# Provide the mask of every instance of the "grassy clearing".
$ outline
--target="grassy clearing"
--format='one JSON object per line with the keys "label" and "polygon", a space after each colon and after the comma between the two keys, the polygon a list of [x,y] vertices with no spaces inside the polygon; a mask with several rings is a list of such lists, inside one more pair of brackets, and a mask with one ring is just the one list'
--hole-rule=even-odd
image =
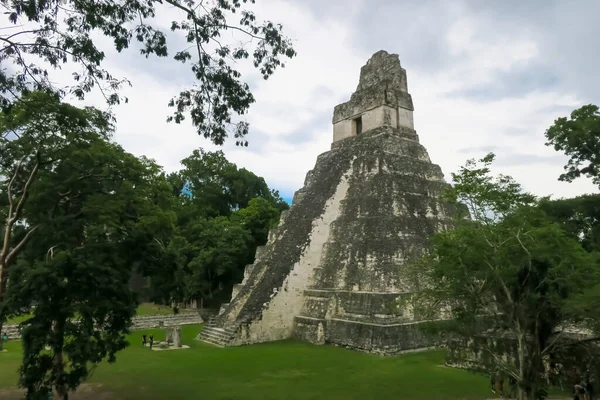
{"label": "grassy clearing", "polygon": [[[157,305],[152,303],[141,303],[138,307],[136,311],[137,316],[163,315],[168,315],[173,314],[173,309],[166,306]],[[26,314],[20,316],[14,317],[7,320],[7,324],[18,324],[31,317],[31,314]]]}
{"label": "grassy clearing", "polygon": [[[156,352],[141,347],[141,333],[153,334],[157,340],[164,339],[165,331],[158,329],[134,332],[130,338],[131,346],[119,354],[116,364],[103,364],[94,373],[89,383],[102,385],[102,390],[112,392],[115,398],[126,400],[155,399],[256,399],[401,399],[405,400],[431,398],[443,400],[478,400],[491,397],[486,378],[463,371],[442,367],[444,351],[432,351],[385,358],[369,355],[331,346],[317,346],[291,341],[278,342],[259,345],[223,349],[204,344],[194,339],[200,330],[200,325],[182,327],[184,344],[190,345],[192,349]],[[0,389],[15,386],[20,358],[20,342],[8,342],[8,353],[0,353]]]}
{"label": "grassy clearing", "polygon": [[32,314],[24,314],[26,315],[22,315],[11,318],[9,318],[6,322],[7,325],[16,324],[18,324],[24,321],[32,316]]}
{"label": "grassy clearing", "polygon": [[173,309],[169,307],[162,305],[158,305],[151,303],[141,303],[138,307],[136,311],[136,316],[163,315],[168,315],[173,314]]}

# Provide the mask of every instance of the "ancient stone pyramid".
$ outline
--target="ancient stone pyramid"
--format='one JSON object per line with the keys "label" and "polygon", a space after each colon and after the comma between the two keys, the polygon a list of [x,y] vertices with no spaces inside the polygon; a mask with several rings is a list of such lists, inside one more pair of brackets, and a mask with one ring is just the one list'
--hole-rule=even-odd
{"label": "ancient stone pyramid", "polygon": [[452,226],[454,209],[438,199],[446,186],[441,169],[431,162],[414,129],[412,99],[407,90],[406,71],[401,67],[398,55],[379,51],[362,67],[358,87],[349,101],[335,107],[333,118],[333,142],[331,150],[318,156],[315,168],[307,173],[303,189],[296,191],[291,208],[282,216],[278,227],[270,232],[268,244],[257,250],[255,263],[246,267],[244,281],[233,289],[231,302],[222,306],[219,315],[200,333],[200,339],[216,344],[231,346],[278,340],[292,337],[319,344],[330,343],[381,354],[392,354],[427,346],[427,342],[418,330],[418,318],[398,300],[411,293],[411,289],[402,275],[402,265],[421,254],[433,232]]}

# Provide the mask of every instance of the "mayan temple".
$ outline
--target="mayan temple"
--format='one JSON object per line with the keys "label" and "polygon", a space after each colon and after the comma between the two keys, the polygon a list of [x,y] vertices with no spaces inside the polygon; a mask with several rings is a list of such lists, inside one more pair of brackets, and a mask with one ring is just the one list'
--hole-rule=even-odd
{"label": "mayan temple", "polygon": [[307,173],[303,188],[296,192],[290,209],[283,215],[277,228],[270,232],[268,243],[257,250],[255,263],[246,267],[243,283],[235,285],[230,303],[223,305],[218,316],[199,336],[200,340],[224,346],[232,346],[279,340],[292,337],[318,344],[330,343],[379,354],[391,354],[426,347],[428,343],[418,329],[418,320],[400,300],[412,292],[402,273],[403,264],[421,254],[433,232],[452,227],[453,207],[440,201],[440,195],[447,186],[440,167],[432,163],[414,128],[412,98],[408,92],[406,71],[401,67],[398,55],[379,51],[362,67],[358,86],[348,102],[336,106],[333,115],[333,142],[330,150],[318,156],[314,169]]}

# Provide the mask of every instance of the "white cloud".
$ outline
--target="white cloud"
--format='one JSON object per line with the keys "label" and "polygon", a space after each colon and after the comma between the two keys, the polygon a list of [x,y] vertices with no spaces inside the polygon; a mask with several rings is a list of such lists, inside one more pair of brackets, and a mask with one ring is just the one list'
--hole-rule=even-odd
{"label": "white cloud", "polygon": [[[251,125],[250,144],[257,138],[255,147],[238,149],[229,142],[223,149],[230,160],[264,177],[271,186],[288,196],[302,186],[306,172],[313,168],[317,155],[329,149],[332,137],[331,121],[323,121],[323,113],[332,113],[334,106],[347,100],[357,86],[360,68],[373,52],[385,46],[373,38],[383,37],[396,38],[385,50],[399,54],[403,67],[407,69],[409,89],[414,99],[416,128],[433,161],[441,166],[447,177],[470,157],[482,156],[484,151],[463,152],[464,148],[500,147],[498,172],[510,173],[529,190],[541,195],[571,196],[597,190],[589,182],[561,183],[556,180],[562,169],[562,163],[544,164],[539,162],[540,157],[555,157],[557,153],[544,145],[543,132],[557,116],[556,105],[566,106],[566,112],[582,104],[583,94],[562,88],[539,88],[532,92],[486,101],[451,94],[470,88],[493,83],[498,74],[545,60],[554,50],[539,44],[544,37],[538,30],[535,35],[523,35],[529,28],[514,30],[502,29],[490,35],[490,26],[496,22],[489,14],[478,13],[460,2],[447,3],[440,0],[439,7],[426,6],[427,13],[438,11],[453,22],[440,26],[427,24],[435,15],[402,15],[411,22],[422,21],[421,28],[428,38],[434,32],[439,46],[449,54],[448,63],[443,65],[426,65],[426,58],[418,57],[419,68],[411,67],[418,54],[400,51],[419,43],[420,37],[413,24],[410,37],[402,36],[402,25],[370,23],[368,27],[362,23],[365,1],[344,1],[344,7],[332,7],[338,0],[319,2],[283,0],[259,0],[254,8],[258,18],[283,23],[285,34],[293,38],[298,55],[266,82],[249,65],[239,65],[244,77],[251,82],[256,101],[247,117]],[[166,107],[167,101],[188,83],[194,83],[186,67],[173,64],[173,60],[149,60],[108,52],[108,67],[115,76],[128,76],[135,86],[125,91],[131,102],[115,108],[118,120],[116,140],[133,153],[154,158],[168,170],[179,169],[179,160],[189,155],[195,147],[217,148],[198,136],[187,120],[179,125],[164,122],[171,110]],[[368,6],[381,11],[387,4],[385,0],[372,0]],[[86,102],[101,105],[99,94],[95,94]],[[432,53],[431,62],[441,62]],[[514,136],[513,130],[527,133]]]}

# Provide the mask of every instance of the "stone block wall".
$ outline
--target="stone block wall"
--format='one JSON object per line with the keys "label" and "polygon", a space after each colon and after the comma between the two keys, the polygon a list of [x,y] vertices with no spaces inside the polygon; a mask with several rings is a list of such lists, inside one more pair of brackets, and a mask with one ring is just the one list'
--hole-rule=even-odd
{"label": "stone block wall", "polygon": [[422,332],[418,323],[398,324],[385,325],[345,320],[333,318],[328,320],[299,316],[295,320],[294,338],[316,344],[323,344],[328,343],[357,350],[379,355],[393,355],[408,352],[428,349],[437,345],[435,338]]}
{"label": "stone block wall", "polygon": [[[191,312],[182,312],[176,315],[162,315],[142,316],[134,317],[132,320],[132,330],[139,330],[157,328],[161,326],[161,325],[165,327],[179,325],[200,324],[204,322],[197,311]],[[20,339],[19,325],[14,324],[3,326],[3,329],[7,334],[9,340]]]}
{"label": "stone block wall", "polygon": [[346,180],[343,178],[339,184],[334,195],[326,204],[323,216],[313,222],[308,244],[281,284],[282,285],[272,288],[269,304],[263,307],[261,317],[244,327],[242,335],[235,340],[236,344],[254,343],[268,341],[279,340],[291,337],[294,326],[294,316],[298,315],[302,309],[304,298],[304,290],[311,285],[315,268],[319,263],[323,245],[329,236],[330,224],[339,216],[341,200],[345,197],[347,186]]}

